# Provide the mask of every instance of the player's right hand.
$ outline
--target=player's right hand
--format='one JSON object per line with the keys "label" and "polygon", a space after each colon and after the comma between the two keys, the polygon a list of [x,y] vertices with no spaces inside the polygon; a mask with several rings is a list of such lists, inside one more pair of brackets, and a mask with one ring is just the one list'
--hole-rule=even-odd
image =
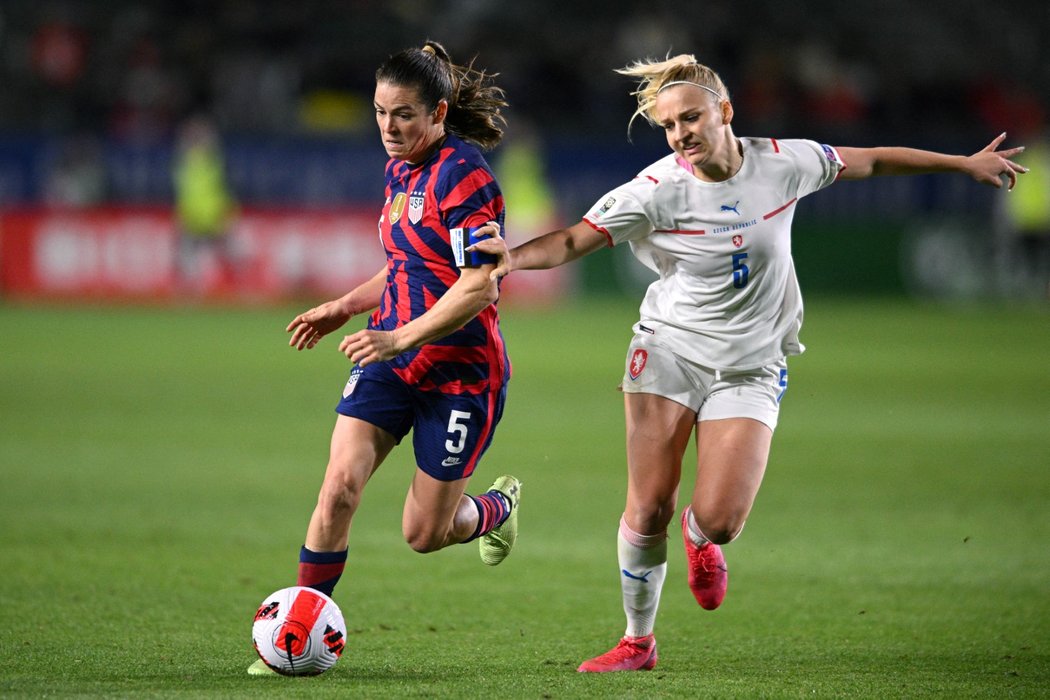
{"label": "player's right hand", "polygon": [[340,300],[334,300],[310,309],[296,316],[286,327],[286,331],[292,333],[288,344],[298,350],[311,349],[318,343],[323,336],[343,326],[350,318],[352,314],[347,312]]}
{"label": "player's right hand", "polygon": [[977,182],[990,185],[997,188],[1001,188],[1005,181],[1008,190],[1012,190],[1017,183],[1017,175],[1029,172],[1028,168],[1010,160],[1025,150],[1024,146],[998,150],[1007,135],[1004,131],[982,150],[966,158],[964,170]]}

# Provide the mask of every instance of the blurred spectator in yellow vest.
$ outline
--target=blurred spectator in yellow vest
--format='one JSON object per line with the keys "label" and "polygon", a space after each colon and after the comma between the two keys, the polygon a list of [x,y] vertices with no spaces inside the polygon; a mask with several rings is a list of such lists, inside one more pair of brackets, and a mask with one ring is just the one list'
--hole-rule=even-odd
{"label": "blurred spectator in yellow vest", "polygon": [[1020,277],[1010,286],[1019,286],[1022,293],[1034,293],[1050,300],[1050,137],[1044,132],[1031,131],[1018,140],[1027,149],[1015,161],[1029,169],[1023,184],[1001,197],[1003,217],[1006,231],[1005,241],[1012,253],[1010,257],[1010,269],[1004,270],[1003,275]]}
{"label": "blurred spectator in yellow vest", "polygon": [[507,228],[513,228],[521,240],[528,240],[547,231],[555,221],[556,207],[554,198],[547,183],[547,178],[540,140],[531,126],[523,121],[508,130],[508,137],[500,150],[500,154],[495,166],[508,207],[507,216]]}
{"label": "blurred spectator in yellow vest", "polygon": [[234,198],[227,184],[225,168],[217,131],[210,121],[202,117],[194,117],[186,122],[181,129],[176,146],[174,169],[175,214],[179,232],[179,268],[181,289],[200,295],[230,292],[235,285],[236,257],[231,241],[230,232],[237,210]]}

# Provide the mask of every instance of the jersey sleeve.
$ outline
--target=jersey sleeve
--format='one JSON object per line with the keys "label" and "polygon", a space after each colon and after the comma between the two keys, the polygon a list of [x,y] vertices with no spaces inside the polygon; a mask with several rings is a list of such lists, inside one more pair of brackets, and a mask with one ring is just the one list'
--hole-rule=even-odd
{"label": "jersey sleeve", "polygon": [[655,182],[645,177],[641,176],[612,190],[598,200],[583,217],[583,220],[599,231],[606,235],[610,246],[648,236],[655,228],[650,207],[656,187]]}
{"label": "jersey sleeve", "polygon": [[797,196],[800,198],[824,188],[833,183],[846,165],[835,148],[825,144],[820,144],[814,141],[800,139],[796,140],[781,141],[781,146],[791,153],[795,162],[798,176],[797,187]]}
{"label": "jersey sleeve", "polygon": [[503,223],[504,202],[502,194],[497,182],[491,172],[484,168],[471,166],[467,162],[456,167],[446,182],[445,192],[441,193],[439,208],[443,213],[445,223],[448,228],[466,228],[480,226],[491,220]]}

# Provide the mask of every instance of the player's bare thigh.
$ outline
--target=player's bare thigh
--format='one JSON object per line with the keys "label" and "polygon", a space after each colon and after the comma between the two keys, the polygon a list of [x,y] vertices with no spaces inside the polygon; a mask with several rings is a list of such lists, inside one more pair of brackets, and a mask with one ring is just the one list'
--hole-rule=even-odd
{"label": "player's bare thigh", "polygon": [[625,516],[628,527],[641,534],[655,534],[665,531],[675,512],[680,479],[682,459],[696,421],[696,412],[679,403],[656,394],[640,393],[625,393],[625,410],[628,472],[628,484]]}
{"label": "player's bare thigh", "polygon": [[306,546],[315,551],[335,551],[346,548],[351,518],[358,507],[365,484],[397,443],[395,438],[386,431],[360,419],[338,415],[331,437],[329,460],[315,510],[307,530]]}
{"label": "player's bare thigh", "polygon": [[729,418],[716,420],[704,420],[697,423],[697,477],[691,501],[694,517],[707,538],[719,544],[731,541],[742,529],[752,507],[762,481],[768,459],[773,432],[765,423],[749,418]]}

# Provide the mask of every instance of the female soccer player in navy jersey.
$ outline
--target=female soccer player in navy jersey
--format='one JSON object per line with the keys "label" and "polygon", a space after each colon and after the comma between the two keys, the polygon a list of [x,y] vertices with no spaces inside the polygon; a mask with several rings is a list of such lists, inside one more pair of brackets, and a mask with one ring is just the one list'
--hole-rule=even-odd
{"label": "female soccer player in navy jersey", "polygon": [[[489,445],[502,413],[510,369],[497,314],[498,285],[490,275],[494,265],[462,251],[472,231],[489,222],[504,223],[504,203],[500,188],[478,148],[494,148],[501,140],[503,93],[484,72],[453,64],[442,46],[430,40],[420,49],[408,49],[390,58],[377,70],[374,106],[382,142],[390,158],[386,167],[386,199],[378,225],[387,263],[372,279],[341,297],[299,314],[289,323],[290,345],[300,350],[312,348],[355,315],[372,311],[366,329],[344,336],[338,347],[354,364],[338,405],[327,469],[300,554],[297,585],[312,587],[330,595],[345,567],[350,525],[369,477],[411,429],[417,467],[403,506],[402,533],[414,551],[427,552],[478,539],[483,563],[496,566],[508,555],[516,537],[520,483],[512,476],[500,476],[489,491],[478,496],[466,495],[467,483]],[[270,672],[260,661],[248,669],[253,674]]]}
{"label": "female soccer player in navy jersey", "polygon": [[[802,322],[802,303],[790,253],[790,227],[797,200],[841,179],[861,179],[876,175],[960,172],[998,188],[1004,176],[1012,188],[1023,167],[1009,160],[1023,148],[996,151],[1006,134],[969,157],[900,148],[836,148],[804,139],[736,138],[732,129],[733,107],[720,76],[687,54],[660,61],[639,61],[618,72],[639,79],[637,115],[665,131],[671,153],[598,200],[581,222],[530,241],[508,252],[503,240],[486,239],[472,248],[499,256],[495,277],[520,269],[543,269],[561,265],[606,246],[628,242],[637,258],[659,275],[644,297],[627,355],[624,378],[628,479],[626,506],[616,538],[627,632],[614,649],[581,664],[580,672],[651,670],[658,661],[653,629],[666,569],[667,528],[675,513],[684,451],[695,431],[697,450],[696,482],[681,521],[690,588],[699,605],[710,610],[721,605],[727,586],[727,568],[719,545],[732,541],[742,530],[761,483],[788,375],[786,358],[804,350],[797,337]],[[499,233],[494,225],[483,233]]]}

